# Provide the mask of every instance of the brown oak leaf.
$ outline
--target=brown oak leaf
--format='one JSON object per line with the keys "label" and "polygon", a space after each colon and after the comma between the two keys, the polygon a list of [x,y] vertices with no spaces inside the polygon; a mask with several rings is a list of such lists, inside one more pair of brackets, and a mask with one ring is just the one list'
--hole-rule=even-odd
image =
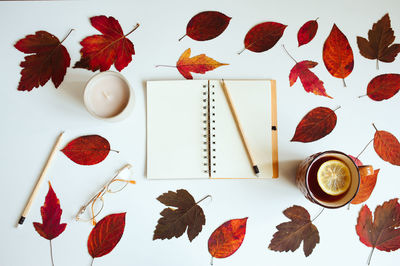
{"label": "brown oak leaf", "polygon": [[295,205],[283,211],[283,214],[292,221],[288,222],[282,223],[275,227],[279,230],[274,234],[269,246],[269,249],[280,252],[284,251],[286,252],[290,250],[292,252],[298,249],[303,240],[303,250],[306,257],[310,255],[315,247],[319,242],[320,239],[318,230],[315,225],[313,225],[308,212],[306,209],[300,206]]}
{"label": "brown oak leaf", "polygon": [[208,197],[208,196],[197,202],[194,199],[190,193],[184,189],[180,189],[176,192],[170,191],[159,196],[157,200],[167,206],[172,206],[166,208],[160,213],[162,217],[159,219],[153,235],[153,240],[160,239],[170,239],[173,237],[177,238],[183,235],[187,228],[187,234],[190,241],[192,241],[201,231],[204,224],[205,226],[205,217],[202,208],[197,204]]}
{"label": "brown oak leaf", "polygon": [[393,62],[395,58],[400,51],[400,44],[392,44],[395,39],[394,33],[391,27],[391,24],[389,14],[385,14],[380,20],[373,24],[372,29],[368,33],[368,40],[362,37],[357,36],[357,43],[360,50],[360,54],[365,57],[369,59],[376,59],[376,66],[378,70],[379,68],[378,62]]}

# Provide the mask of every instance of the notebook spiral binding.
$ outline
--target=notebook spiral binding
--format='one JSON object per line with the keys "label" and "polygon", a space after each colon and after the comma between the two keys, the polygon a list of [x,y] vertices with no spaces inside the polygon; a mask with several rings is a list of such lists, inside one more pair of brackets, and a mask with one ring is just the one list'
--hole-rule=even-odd
{"label": "notebook spiral binding", "polygon": [[215,91],[215,85],[211,85],[211,88],[209,92],[209,97],[210,101],[209,108],[210,106],[209,119],[209,124],[210,128],[209,135],[209,145],[210,153],[209,151],[210,157],[210,165],[209,170],[210,168],[211,173],[215,174],[216,172],[216,156],[217,158],[216,149],[216,118]]}
{"label": "notebook spiral binding", "polygon": [[209,134],[208,115],[209,103],[208,94],[209,96],[208,90],[206,85],[203,85],[203,91],[202,93],[203,97],[202,102],[203,100],[203,107],[202,105],[203,110],[202,114],[203,132],[202,131],[203,137],[203,143],[202,147],[203,162],[204,169],[203,171],[204,173],[208,173],[210,172],[209,165],[209,153],[208,138]]}
{"label": "notebook spiral binding", "polygon": [[211,173],[216,173],[216,164],[215,160],[216,158],[215,135],[216,129],[215,96],[214,98],[215,93],[213,89],[216,86],[212,85],[211,87],[203,84],[203,93],[202,91],[203,99],[203,110],[202,114],[203,130],[203,144],[202,151],[204,161],[203,162],[204,169],[203,172],[208,173],[211,178]]}

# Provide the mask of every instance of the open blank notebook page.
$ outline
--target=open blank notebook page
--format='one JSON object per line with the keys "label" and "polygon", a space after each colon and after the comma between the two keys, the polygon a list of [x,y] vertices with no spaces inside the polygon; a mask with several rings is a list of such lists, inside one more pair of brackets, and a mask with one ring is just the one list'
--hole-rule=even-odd
{"label": "open blank notebook page", "polygon": [[[251,166],[227,101],[219,80],[185,80],[181,81],[147,81],[147,177],[157,179],[204,178],[256,178]],[[277,177],[277,169],[273,172],[273,165],[277,167],[277,147],[271,132],[272,121],[277,112],[271,109],[271,80],[226,80],[225,83],[229,91],[244,133],[253,156],[260,170],[260,178]]]}

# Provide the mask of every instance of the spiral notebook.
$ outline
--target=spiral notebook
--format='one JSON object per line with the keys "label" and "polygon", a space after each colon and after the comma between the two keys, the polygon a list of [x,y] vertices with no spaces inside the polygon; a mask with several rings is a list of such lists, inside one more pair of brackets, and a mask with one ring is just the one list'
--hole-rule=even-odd
{"label": "spiral notebook", "polygon": [[251,166],[219,80],[184,80],[180,81],[147,81],[147,177],[153,179],[219,178],[278,178],[277,118],[276,113],[276,84],[274,80],[224,80],[230,93],[250,149],[260,170],[260,176],[256,177]]}

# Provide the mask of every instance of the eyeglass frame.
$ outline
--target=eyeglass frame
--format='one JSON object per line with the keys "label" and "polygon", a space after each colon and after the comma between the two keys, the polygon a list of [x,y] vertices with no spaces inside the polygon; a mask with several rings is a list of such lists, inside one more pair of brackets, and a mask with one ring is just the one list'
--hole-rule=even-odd
{"label": "eyeglass frame", "polygon": [[[97,224],[95,219],[102,210],[103,210],[104,204],[103,196],[108,192],[109,193],[116,193],[122,190],[130,183],[134,184],[137,183],[133,180],[128,180],[120,179],[116,178],[120,175],[120,173],[126,169],[131,169],[132,165],[128,163],[118,170],[114,176],[93,196],[88,202],[81,207],[75,217],[76,222],[77,221],[92,221],[93,225]],[[111,184],[116,181],[123,181],[127,183],[120,189],[116,191],[112,191],[108,189],[110,184]],[[87,208],[90,204],[92,204],[91,208],[92,214],[93,217],[89,219],[82,219],[80,215],[84,214]],[[93,209],[94,203],[99,199],[100,199],[102,203],[102,205],[99,211],[95,214]]]}

